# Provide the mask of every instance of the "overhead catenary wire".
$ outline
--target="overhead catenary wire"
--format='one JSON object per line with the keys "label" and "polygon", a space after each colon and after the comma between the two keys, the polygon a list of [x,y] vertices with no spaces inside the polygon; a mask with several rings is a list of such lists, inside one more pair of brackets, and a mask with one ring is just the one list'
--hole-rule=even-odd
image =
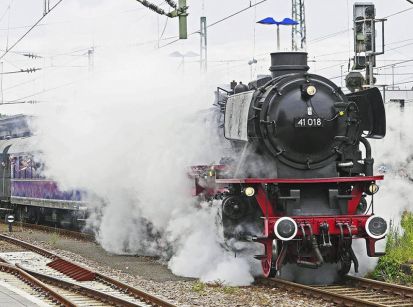
{"label": "overhead catenary wire", "polygon": [[398,15],[411,10],[413,9],[413,7],[412,7],[396,12],[384,17],[384,18],[388,18],[393,16]]}
{"label": "overhead catenary wire", "polygon": [[[147,1],[148,0],[135,0],[137,1],[146,7],[155,12],[161,15],[164,15],[170,17],[174,17],[171,12],[167,12],[163,9],[157,5]],[[168,3],[169,5],[169,1],[165,1]],[[176,4],[175,5],[176,7]]]}
{"label": "overhead catenary wire", "polygon": [[9,47],[7,47],[5,52],[0,56],[0,60],[9,52],[33,30],[46,16],[60,4],[63,0],[59,0],[56,4],[51,7],[34,25],[30,28],[14,43]]}
{"label": "overhead catenary wire", "polygon": [[413,73],[374,73],[374,75],[391,75],[389,76],[395,75],[393,76],[400,75],[413,75]]}
{"label": "overhead catenary wire", "polygon": [[376,67],[376,69],[378,69],[394,66],[401,64],[407,63],[409,62],[413,62],[413,59],[407,59],[409,60],[404,60],[399,62],[388,64],[381,66]]}
{"label": "overhead catenary wire", "polygon": [[413,83],[413,80],[409,80],[409,81],[400,82],[396,83],[393,84],[395,85],[400,85],[404,84]]}
{"label": "overhead catenary wire", "polygon": [[42,101],[33,100],[30,100],[26,101],[20,101],[8,102],[4,102],[0,103],[0,105],[7,105],[24,104],[36,104],[41,102]]}
{"label": "overhead catenary wire", "polygon": [[12,1],[10,1],[10,2],[3,14],[2,14],[0,18],[0,22],[3,20],[9,10],[10,10]]}
{"label": "overhead catenary wire", "polygon": [[[350,25],[349,26],[349,27],[340,31],[324,35],[325,36],[318,37],[309,41],[308,43],[315,44],[313,43],[317,43],[326,39],[332,38],[337,36],[348,32],[352,29]],[[383,18],[386,18],[384,19],[412,10],[413,8],[413,7],[411,7],[391,14]]]}
{"label": "overhead catenary wire", "polygon": [[165,0],[165,2],[173,8],[176,9],[177,7],[176,1],[175,3],[173,0]]}
{"label": "overhead catenary wire", "polygon": [[3,92],[7,91],[11,89],[16,88],[29,83],[35,82],[37,79],[38,78],[35,78],[28,80],[15,84],[3,89]]}
{"label": "overhead catenary wire", "polygon": [[13,2],[13,0],[10,0],[9,4],[8,13],[7,29],[6,40],[6,49],[8,49],[9,43],[10,26],[10,16],[11,6]]}
{"label": "overhead catenary wire", "polygon": [[41,68],[29,68],[27,69],[23,69],[15,71],[1,72],[0,73],[2,75],[10,74],[23,73],[31,73],[35,72],[39,70],[41,70]]}
{"label": "overhead catenary wire", "polygon": [[[250,3],[251,4],[247,7],[231,14],[212,23],[208,25],[207,24],[207,28],[210,28],[233,17],[244,12],[261,4],[269,0],[262,0],[254,4]],[[177,42],[181,39],[176,39],[163,45],[158,48],[162,48]],[[201,30],[196,30],[198,31],[194,31],[188,34],[188,37],[201,32],[199,31]],[[173,36],[175,37],[170,37],[172,40],[172,38],[176,38],[179,36]],[[139,1],[141,0],[136,0]]]}
{"label": "overhead catenary wire", "polygon": [[309,41],[308,43],[316,43],[326,39],[334,37],[339,35],[342,34],[349,32],[352,29],[350,28],[329,34],[310,40]]}
{"label": "overhead catenary wire", "polygon": [[48,92],[61,88],[74,84],[78,82],[78,80],[74,81],[72,81],[64,84],[58,85],[58,86],[47,89],[45,89],[41,91],[30,94],[20,98],[8,101],[6,102],[11,103],[21,101],[25,100],[25,99],[37,96],[45,93]]}

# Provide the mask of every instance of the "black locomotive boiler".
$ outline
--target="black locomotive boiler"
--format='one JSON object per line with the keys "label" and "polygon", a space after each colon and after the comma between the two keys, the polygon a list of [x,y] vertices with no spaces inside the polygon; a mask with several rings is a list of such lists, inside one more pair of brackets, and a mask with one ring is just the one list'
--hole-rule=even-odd
{"label": "black locomotive boiler", "polygon": [[382,255],[375,250],[376,241],[384,238],[388,228],[386,221],[381,217],[374,215],[373,196],[378,190],[377,181],[384,178],[373,174],[373,160],[368,138],[384,138],[386,129],[386,122],[384,105],[379,89],[373,88],[345,95],[333,82],[319,75],[308,73],[307,54],[302,52],[271,53],[271,74],[246,84],[232,84],[230,91],[218,87],[217,104],[222,114],[223,136],[230,142],[233,154],[223,159],[220,165],[191,167],[195,182],[195,194],[209,199],[216,198],[222,199],[222,220],[226,237],[263,243],[263,253],[255,257],[261,261],[263,273],[266,277],[276,274],[285,263],[292,263],[309,268],[319,268],[325,263],[336,263],[339,274],[347,274],[353,262],[356,272],[358,268],[358,260],[352,248],[352,240],[365,238],[368,256],[375,257]]}

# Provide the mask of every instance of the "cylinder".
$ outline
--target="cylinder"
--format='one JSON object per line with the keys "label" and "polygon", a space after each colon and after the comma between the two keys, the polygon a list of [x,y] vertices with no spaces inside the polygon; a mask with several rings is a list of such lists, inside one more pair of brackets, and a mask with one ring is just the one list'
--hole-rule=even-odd
{"label": "cylinder", "polygon": [[286,74],[304,72],[308,71],[309,67],[307,64],[307,52],[278,52],[276,53],[271,53],[271,63],[270,70],[273,78]]}

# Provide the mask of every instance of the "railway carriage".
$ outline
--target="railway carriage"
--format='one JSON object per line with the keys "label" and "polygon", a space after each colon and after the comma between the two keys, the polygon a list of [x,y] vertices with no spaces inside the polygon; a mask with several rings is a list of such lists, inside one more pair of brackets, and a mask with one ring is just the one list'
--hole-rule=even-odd
{"label": "railway carriage", "polygon": [[7,138],[0,140],[1,179],[0,186],[0,199],[3,213],[12,212],[16,215],[18,220],[25,221],[32,223],[46,223],[61,227],[76,228],[84,224],[87,213],[87,207],[83,199],[85,194],[81,191],[75,190],[62,190],[55,181],[44,176],[43,173],[44,164],[38,160],[40,152],[35,150],[37,141],[35,136]]}

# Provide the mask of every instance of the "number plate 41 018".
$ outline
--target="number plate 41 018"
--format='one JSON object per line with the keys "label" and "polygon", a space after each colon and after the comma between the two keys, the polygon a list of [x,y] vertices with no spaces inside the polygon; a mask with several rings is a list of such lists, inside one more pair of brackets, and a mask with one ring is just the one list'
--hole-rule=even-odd
{"label": "number plate 41 018", "polygon": [[294,119],[294,123],[296,128],[306,128],[319,127],[323,127],[323,121],[321,118],[317,117],[299,117]]}

